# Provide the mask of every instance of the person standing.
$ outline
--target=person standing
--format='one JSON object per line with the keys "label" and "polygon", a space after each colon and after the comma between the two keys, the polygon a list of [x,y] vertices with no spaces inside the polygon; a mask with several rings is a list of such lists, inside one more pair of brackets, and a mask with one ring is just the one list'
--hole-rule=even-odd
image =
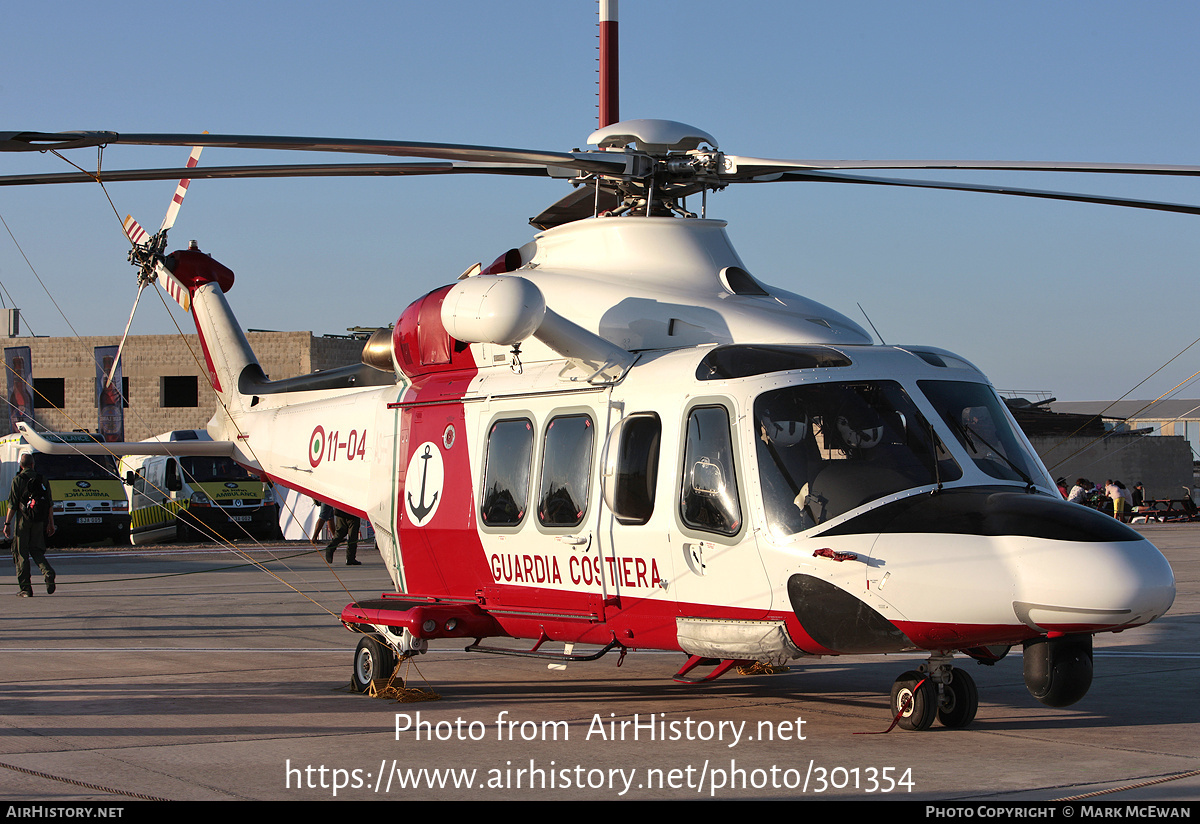
{"label": "person standing", "polygon": [[[336,508],[334,515],[336,519],[336,526],[332,541],[325,547],[325,558],[328,563],[332,563],[334,551],[344,538],[346,541],[346,565],[362,565],[356,558],[357,546],[360,528],[360,518]],[[323,507],[322,517],[325,518],[325,512]],[[325,507],[330,507],[326,503]]]}
{"label": "person standing", "polygon": [[332,505],[318,500],[314,498],[318,511],[318,517],[309,541],[315,545],[322,537],[324,528],[329,524],[332,531],[331,524],[335,517],[336,511]]}
{"label": "person standing", "polygon": [[3,531],[4,538],[12,537],[12,551],[21,597],[32,597],[30,558],[37,564],[43,574],[47,594],[54,594],[56,587],[54,570],[45,557],[46,546],[45,539],[54,534],[52,499],[48,484],[33,468],[33,453],[24,453],[20,459],[20,470],[12,481]]}
{"label": "person standing", "polygon": [[1113,479],[1106,488],[1106,492],[1111,499],[1113,504],[1113,514],[1116,519],[1123,522],[1125,521],[1130,497],[1128,491],[1123,483],[1118,479]]}
{"label": "person standing", "polygon": [[1087,496],[1090,485],[1086,479],[1082,478],[1078,478],[1076,484],[1070,489],[1067,500],[1073,502],[1087,506]]}

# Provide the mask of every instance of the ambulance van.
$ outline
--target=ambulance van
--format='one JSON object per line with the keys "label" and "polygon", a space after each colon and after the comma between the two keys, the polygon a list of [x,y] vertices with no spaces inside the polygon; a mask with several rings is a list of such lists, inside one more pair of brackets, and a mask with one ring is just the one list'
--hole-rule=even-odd
{"label": "ambulance van", "polygon": [[[128,456],[122,459],[120,468],[125,484],[131,521],[130,537],[134,545],[171,540],[187,541],[256,539],[269,540],[279,536],[278,506],[271,486],[253,476],[227,456],[154,456]],[[180,430],[147,439],[152,442],[180,442],[182,452],[186,451],[185,441],[212,440],[204,430]]]}
{"label": "ambulance van", "polygon": [[[109,540],[115,545],[128,545],[130,519],[128,502],[118,473],[117,459],[111,456],[51,455],[36,452],[19,433],[0,437],[0,487],[3,491],[0,512],[6,514],[8,506],[7,496],[23,453],[34,454],[34,469],[48,481],[54,501],[53,509],[56,532],[49,542],[56,545],[86,544]],[[95,443],[99,438],[87,433],[48,433],[40,433],[49,440],[62,443]]]}

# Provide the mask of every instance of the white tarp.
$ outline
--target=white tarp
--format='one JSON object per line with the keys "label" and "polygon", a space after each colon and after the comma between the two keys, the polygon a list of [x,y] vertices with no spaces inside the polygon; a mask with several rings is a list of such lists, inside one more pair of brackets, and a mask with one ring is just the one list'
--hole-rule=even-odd
{"label": "white tarp", "polygon": [[277,484],[273,487],[280,501],[280,528],[285,540],[309,540],[318,518],[319,507],[311,497]]}
{"label": "white tarp", "polygon": [[[280,527],[284,540],[309,540],[318,519],[320,506],[313,498],[279,484],[273,486],[280,501]],[[365,541],[373,538],[374,534],[369,522],[364,519],[360,527],[360,541]],[[330,537],[328,531],[319,538],[319,543],[326,543]]]}

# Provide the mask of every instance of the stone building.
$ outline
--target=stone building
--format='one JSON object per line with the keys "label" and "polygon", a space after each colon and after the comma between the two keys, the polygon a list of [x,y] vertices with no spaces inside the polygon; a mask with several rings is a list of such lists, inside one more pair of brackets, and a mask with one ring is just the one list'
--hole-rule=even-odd
{"label": "stone building", "polygon": [[[204,357],[197,335],[130,336],[122,355],[125,402],[125,440],[141,440],[175,429],[203,428],[215,411],[215,395],[207,383]],[[37,423],[52,431],[96,430],[98,425],[95,347],[119,345],[119,336],[67,338],[4,337],[4,347],[29,346],[34,385]],[[307,332],[247,332],[247,337],[270,379],[281,379],[359,362],[364,340],[351,337],[316,337]]]}
{"label": "stone building", "polygon": [[[1060,402],[1051,398],[1037,403],[1021,398],[1007,398],[1006,403],[1053,478],[1065,477],[1069,485],[1080,477],[1102,483],[1109,479],[1120,480],[1131,488],[1138,482],[1143,482],[1149,496],[1154,499],[1181,499],[1193,484],[1192,447],[1179,429],[1169,429],[1160,425],[1146,426],[1148,419],[1134,417],[1132,412],[1147,407],[1148,403],[1132,401],[1128,420],[1117,416],[1121,403],[1105,402]],[[1200,401],[1181,402],[1194,411]]]}

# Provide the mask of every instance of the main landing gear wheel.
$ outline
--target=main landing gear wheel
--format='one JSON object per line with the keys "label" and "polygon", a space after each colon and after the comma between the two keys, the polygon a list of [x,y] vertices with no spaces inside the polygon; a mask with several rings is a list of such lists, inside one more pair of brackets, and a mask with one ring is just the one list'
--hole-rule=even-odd
{"label": "main landing gear wheel", "polygon": [[978,707],[978,690],[972,678],[965,670],[952,667],[949,680],[943,687],[937,711],[937,717],[941,724],[948,728],[964,728],[974,720]]}
{"label": "main landing gear wheel", "polygon": [[352,687],[355,692],[364,693],[368,691],[372,680],[385,680],[391,676],[396,666],[395,654],[390,647],[370,637],[364,637],[359,642],[355,653],[352,674]]}
{"label": "main landing gear wheel", "polygon": [[891,692],[891,708],[893,715],[899,714],[898,724],[906,730],[926,730],[931,727],[938,713],[938,699],[936,687],[933,682],[926,674],[916,671],[904,672],[894,683]]}

